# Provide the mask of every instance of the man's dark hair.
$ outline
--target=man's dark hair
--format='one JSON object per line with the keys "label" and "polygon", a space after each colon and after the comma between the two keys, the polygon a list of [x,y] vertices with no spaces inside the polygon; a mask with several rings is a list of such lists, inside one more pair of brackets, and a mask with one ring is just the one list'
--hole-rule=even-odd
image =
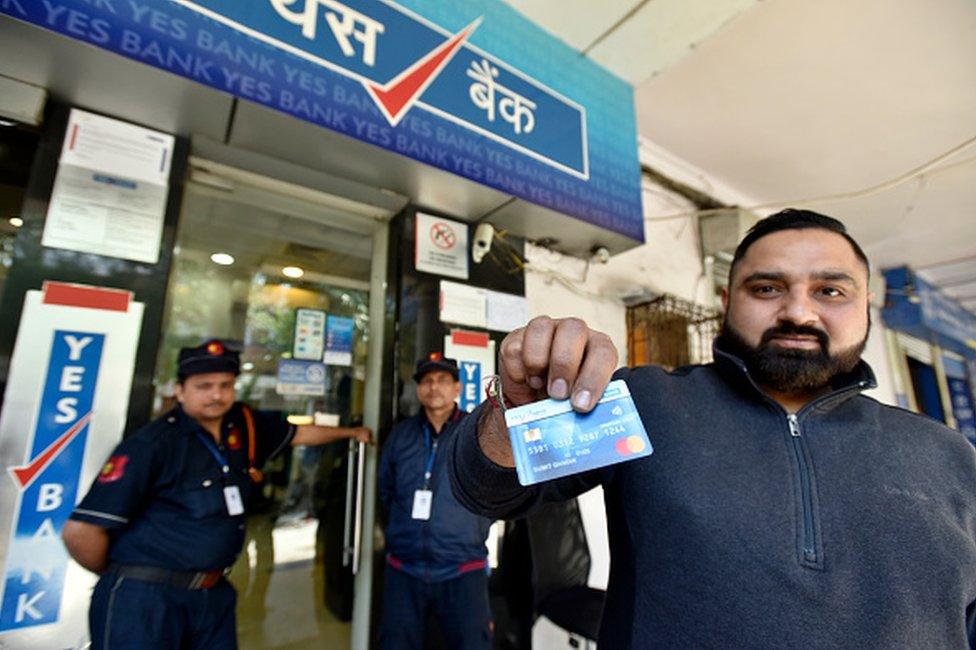
{"label": "man's dark hair", "polygon": [[867,256],[859,245],[848,233],[843,223],[836,219],[813,211],[797,209],[786,209],[761,220],[752,227],[736,248],[729,272],[729,279],[730,283],[737,265],[746,254],[749,248],[759,239],[773,233],[786,230],[821,229],[839,234],[850,244],[856,256],[864,265],[870,275],[870,267]]}

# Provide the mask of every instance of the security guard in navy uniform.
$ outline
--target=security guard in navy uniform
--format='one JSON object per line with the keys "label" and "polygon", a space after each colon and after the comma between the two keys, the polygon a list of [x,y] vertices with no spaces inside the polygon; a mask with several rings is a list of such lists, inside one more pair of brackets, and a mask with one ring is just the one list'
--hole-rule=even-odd
{"label": "security guard in navy uniform", "polygon": [[261,477],[259,467],[289,445],[318,445],[349,437],[369,443],[370,429],[288,425],[235,401],[235,379],[239,371],[239,355],[214,339],[194,348],[180,350],[176,394],[179,405],[119,444],[66,524],[62,536],[70,554],[82,566],[101,575],[92,595],[89,618],[93,649],[117,648],[216,649],[236,648],[235,591],[224,577],[242,549],[245,533],[245,503]]}
{"label": "security guard in navy uniform", "polygon": [[429,615],[436,620],[447,647],[453,650],[490,650],[493,642],[488,587],[486,538],[492,521],[471,513],[454,498],[447,472],[452,458],[444,452],[465,415],[455,403],[461,391],[458,362],[435,352],[417,361],[415,375],[417,397],[422,407],[416,415],[397,424],[383,446],[378,475],[379,498],[387,517],[385,532],[387,560],[384,583],[383,610],[379,636],[381,650],[419,650],[424,647]]}

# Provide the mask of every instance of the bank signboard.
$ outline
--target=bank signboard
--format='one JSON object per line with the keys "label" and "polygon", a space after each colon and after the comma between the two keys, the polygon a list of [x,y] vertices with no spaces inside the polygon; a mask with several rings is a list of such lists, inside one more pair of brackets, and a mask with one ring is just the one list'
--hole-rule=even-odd
{"label": "bank signboard", "polygon": [[642,241],[643,229],[632,88],[497,0],[400,0],[128,0],[4,0],[0,12],[89,43],[440,168],[501,191]]}
{"label": "bank signboard", "polygon": [[60,537],[65,522],[122,435],[144,305],[133,301],[129,291],[48,281],[41,290],[28,290],[12,357],[0,421],[0,464],[5,470],[0,485],[0,647],[79,647],[85,633],[85,615],[94,576],[70,561]]}
{"label": "bank signboard", "polygon": [[882,270],[888,290],[882,314],[885,324],[892,329],[904,332],[923,340],[933,342],[970,360],[976,360],[976,315],[965,309],[962,305],[917,274],[909,267],[904,266]]}

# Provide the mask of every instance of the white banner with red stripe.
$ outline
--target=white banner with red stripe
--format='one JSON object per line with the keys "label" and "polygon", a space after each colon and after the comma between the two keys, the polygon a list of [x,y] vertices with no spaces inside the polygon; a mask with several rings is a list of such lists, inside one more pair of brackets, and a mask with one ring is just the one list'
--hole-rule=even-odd
{"label": "white banner with red stripe", "polygon": [[119,442],[124,428],[144,305],[132,301],[131,292],[80,285],[50,282],[40,291],[27,292],[10,366],[0,423],[0,460],[9,475],[0,481],[0,558],[3,568],[0,602],[0,645],[15,647],[75,647],[87,634],[86,609],[94,577],[70,561],[59,536],[63,525],[113,447]]}
{"label": "white banner with red stripe", "polygon": [[444,349],[444,356],[458,360],[461,393],[458,400],[460,409],[466,412],[472,412],[485,397],[485,390],[490,379],[495,373],[495,342],[491,340],[488,333],[455,329],[445,338]]}

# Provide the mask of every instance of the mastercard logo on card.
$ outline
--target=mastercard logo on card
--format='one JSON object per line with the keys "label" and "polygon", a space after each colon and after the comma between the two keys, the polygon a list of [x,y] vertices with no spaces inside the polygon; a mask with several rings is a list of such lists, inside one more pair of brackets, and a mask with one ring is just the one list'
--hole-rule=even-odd
{"label": "mastercard logo on card", "polygon": [[618,454],[625,456],[642,452],[646,448],[646,444],[643,438],[637,435],[631,435],[617,441],[615,447]]}

